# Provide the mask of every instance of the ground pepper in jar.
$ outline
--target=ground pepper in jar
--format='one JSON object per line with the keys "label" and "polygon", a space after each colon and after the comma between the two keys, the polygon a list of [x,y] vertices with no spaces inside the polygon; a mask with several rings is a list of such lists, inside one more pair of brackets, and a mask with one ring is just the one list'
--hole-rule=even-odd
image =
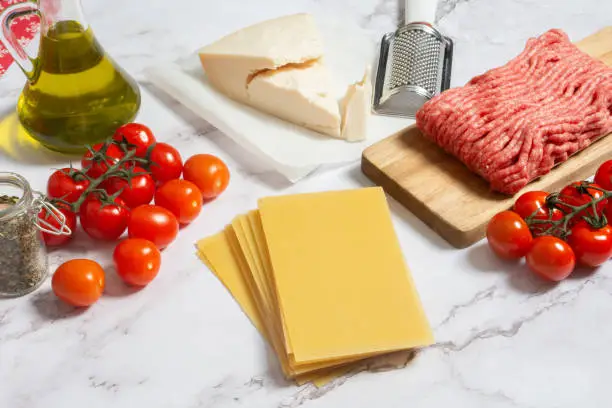
{"label": "ground pepper in jar", "polygon": [[[62,222],[63,214],[40,197],[35,197],[28,182],[20,175],[13,173],[0,173],[0,296],[8,297],[24,295],[38,288],[48,275],[48,261],[41,230],[58,234],[67,233],[64,223],[60,222],[60,228],[51,230],[46,226],[39,225],[37,215],[43,206]],[[21,191],[20,195],[3,192],[7,190]]]}

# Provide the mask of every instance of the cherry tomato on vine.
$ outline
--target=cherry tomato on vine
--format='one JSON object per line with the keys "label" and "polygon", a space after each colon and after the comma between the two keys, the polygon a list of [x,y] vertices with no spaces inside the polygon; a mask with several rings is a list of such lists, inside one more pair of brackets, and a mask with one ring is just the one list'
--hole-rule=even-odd
{"label": "cherry tomato on vine", "polygon": [[546,202],[546,198],[548,197],[548,193],[543,191],[529,191],[519,196],[515,202],[513,207],[513,211],[520,215],[524,219],[525,219],[535,213],[537,217],[541,212],[545,212]]}
{"label": "cherry tomato on vine", "polygon": [[[87,179],[77,180],[70,176],[71,168],[63,168],[52,173],[47,182],[47,194],[49,197],[62,199],[68,202],[72,203],[78,200],[83,192],[86,190],[89,185],[89,181]],[[80,176],[74,176],[78,178]]]}
{"label": "cherry tomato on vine", "polygon": [[612,190],[612,160],[608,160],[600,165],[595,175],[594,180],[595,183],[600,186],[604,189],[609,191]]}
{"label": "cherry tomato on vine", "polygon": [[608,202],[605,209],[604,208],[604,213],[608,222],[611,223],[612,223],[612,201],[610,200],[608,200]]}
{"label": "cherry tomato on vine", "polygon": [[161,263],[161,255],[159,250],[153,242],[144,239],[136,238],[129,238],[122,241],[115,247],[113,255],[114,264],[118,274],[126,283],[136,286],[144,286],[151,282],[157,275],[159,271]]}
{"label": "cherry tomato on vine", "polygon": [[175,239],[178,233],[179,228],[179,224],[175,216],[169,210],[157,205],[142,205],[132,210],[128,226],[128,236],[131,238],[142,238],[153,242],[159,249],[163,249]]}
{"label": "cherry tomato on vine", "polygon": [[564,241],[556,237],[550,236],[544,236],[534,239],[531,247],[526,256],[526,263],[533,272],[546,279],[553,281],[561,281],[570,275],[574,271],[576,261],[574,253],[571,247]]}
{"label": "cherry tomato on vine", "polygon": [[89,150],[84,154],[81,160],[81,165],[83,170],[86,171],[87,175],[93,178],[98,178],[108,170],[109,166],[111,166],[122,158],[125,155],[117,145],[113,144],[98,143],[91,147],[95,152],[99,152],[106,146],[106,158],[103,160],[95,160],[91,151]]}
{"label": "cherry tomato on vine", "polygon": [[229,183],[230,175],[227,165],[220,159],[215,156],[207,154],[198,154],[191,157],[185,162],[183,170],[183,178],[194,183],[200,190],[204,198],[209,199],[215,198],[223,192],[227,187]]}
{"label": "cherry tomato on vine", "polygon": [[124,201],[120,197],[115,198],[113,203],[103,205],[100,199],[95,193],[86,198],[81,206],[80,215],[80,219],[81,225],[86,233],[93,238],[103,240],[115,240],[125,231],[130,217],[130,213],[126,206]]}
{"label": "cherry tomato on vine", "polygon": [[[575,206],[580,206],[590,202],[593,199],[598,199],[604,196],[604,193],[593,188],[587,187],[584,192],[580,191],[581,182],[576,182],[564,187],[559,194],[559,199],[563,203]],[[591,207],[587,208],[587,209],[580,211],[577,215],[572,218],[571,224],[574,224],[582,219],[583,216],[593,217],[595,215]],[[602,215],[607,204],[607,200],[603,198],[596,206],[597,215]],[[588,186],[602,188],[596,184],[592,183]],[[569,211],[569,207],[564,207],[561,203],[561,208],[565,208]]]}
{"label": "cherry tomato on vine", "polygon": [[532,234],[524,220],[516,213],[512,211],[503,211],[494,216],[488,224],[486,234],[488,242],[493,251],[501,258],[510,259],[518,259],[524,256],[529,250],[533,239]]}
{"label": "cherry tomato on vine", "polygon": [[129,186],[127,180],[121,177],[111,177],[103,183],[103,187],[110,195],[122,190],[119,197],[124,200],[126,205],[131,208],[150,203],[154,196],[156,187],[155,182],[150,174],[140,167],[134,166],[132,170],[134,175],[131,179]]}
{"label": "cherry tomato on vine", "polygon": [[56,296],[65,302],[72,305],[81,307],[90,306],[98,300],[104,290],[105,284],[105,276],[104,271],[98,263],[88,259],[73,259],[59,266],[52,277],[52,289]]}
{"label": "cherry tomato on vine", "polygon": [[[564,215],[558,208],[549,208],[546,203],[549,193],[542,191],[528,191],[530,192],[523,193],[516,201],[513,208],[513,211],[519,214],[523,219],[527,220],[527,218],[535,214],[532,219],[541,220],[550,220],[559,221]],[[532,231],[544,231],[553,225],[550,223],[535,223],[530,226]]]}
{"label": "cherry tomato on vine", "polygon": [[[65,224],[70,230],[72,234],[64,235],[57,235],[45,232],[42,232],[42,236],[44,241],[47,246],[60,246],[69,242],[72,238],[76,229],[76,214],[69,209],[67,205],[60,203],[55,204],[55,207],[65,216]],[[44,208],[42,208],[38,215],[38,218],[45,221],[51,225],[51,228],[60,229],[60,222],[50,213]]]}
{"label": "cherry tomato on vine", "polygon": [[181,179],[174,179],[166,182],[158,188],[155,194],[155,204],[165,208],[172,212],[181,224],[187,224],[193,221],[199,214],[201,210],[203,201],[201,192],[195,184],[189,181]]}
{"label": "cherry tomato on vine", "polygon": [[152,163],[149,168],[153,176],[156,181],[163,182],[174,179],[180,178],[183,168],[183,163],[179,152],[169,144],[160,142],[155,145],[151,152],[150,159]]}
{"label": "cherry tomato on vine", "polygon": [[139,123],[128,123],[118,128],[113,135],[113,140],[120,142],[126,142],[131,145],[135,146],[136,151],[135,155],[142,158],[146,156],[147,150],[150,146],[156,142],[156,139],[151,129],[144,125]]}
{"label": "cherry tomato on vine", "polygon": [[612,227],[606,225],[601,228],[595,228],[583,220],[573,226],[567,241],[574,252],[577,262],[583,265],[591,267],[596,267],[606,262],[612,255]]}

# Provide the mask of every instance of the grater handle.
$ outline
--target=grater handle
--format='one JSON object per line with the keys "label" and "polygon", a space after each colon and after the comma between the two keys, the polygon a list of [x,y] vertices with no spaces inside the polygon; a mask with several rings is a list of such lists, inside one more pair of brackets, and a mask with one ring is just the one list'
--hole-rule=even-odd
{"label": "grater handle", "polygon": [[435,17],[437,5],[437,0],[405,0],[405,24],[417,22],[428,23],[432,25],[435,21]]}

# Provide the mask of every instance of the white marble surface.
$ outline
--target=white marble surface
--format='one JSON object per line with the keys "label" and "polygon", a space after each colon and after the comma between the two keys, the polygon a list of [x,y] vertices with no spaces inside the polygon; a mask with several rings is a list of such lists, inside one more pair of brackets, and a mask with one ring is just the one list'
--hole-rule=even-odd
{"label": "white marble surface", "polygon": [[[307,385],[299,388],[282,380],[273,356],[229,295],[194,255],[193,241],[217,231],[234,216],[254,207],[258,197],[273,194],[370,186],[355,164],[318,173],[292,186],[250,159],[241,148],[145,83],[141,70],[152,64],[176,59],[223,34],[260,19],[306,10],[317,15],[332,15],[360,28],[372,41],[363,47],[375,47],[381,35],[396,25],[400,8],[394,0],[261,0],[257,1],[163,0],[134,1],[114,0],[84,0],[84,8],[100,41],[117,61],[140,80],[145,98],[139,120],[151,126],[161,140],[176,144],[184,154],[207,151],[223,157],[232,168],[232,183],[222,198],[207,205],[198,221],[182,231],[178,240],[164,252],[163,268],[158,278],[146,289],[133,293],[124,287],[109,268],[107,294],[90,309],[76,311],[56,301],[48,283],[28,297],[0,301],[0,408],[156,407],[370,407],[375,406],[425,408],[441,407],[542,408],[610,406],[609,374],[612,369],[612,325],[612,266],[608,265],[591,274],[582,272],[555,287],[531,277],[523,265],[504,264],[493,257],[482,242],[461,252],[450,247],[412,215],[391,200],[395,225],[437,339],[437,345],[424,351],[405,368],[383,372],[364,372],[320,389]],[[502,63],[519,51],[527,38],[553,27],[563,28],[576,40],[612,22],[612,2],[597,0],[446,0],[438,5],[439,27],[456,40],[453,83],[459,85],[482,70]],[[65,160],[6,139],[15,118],[0,122],[0,169],[18,171],[30,179],[36,188],[43,189],[50,167],[59,167]],[[69,248],[51,253],[52,265],[74,256],[93,257],[108,266],[111,246],[92,242],[82,233]],[[0,81],[0,113],[11,114],[24,79],[14,67]]]}

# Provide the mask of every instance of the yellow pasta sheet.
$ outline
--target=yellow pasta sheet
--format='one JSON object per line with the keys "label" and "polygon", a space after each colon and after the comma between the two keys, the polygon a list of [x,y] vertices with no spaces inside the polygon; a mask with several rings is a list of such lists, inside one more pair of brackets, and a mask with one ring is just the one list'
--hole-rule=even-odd
{"label": "yellow pasta sheet", "polygon": [[263,198],[259,202],[259,209],[237,217],[220,233],[199,241],[197,245],[201,257],[236,300],[257,329],[261,332],[278,356],[284,374],[299,383],[310,382],[321,385],[356,368],[365,358],[425,346],[433,342],[432,334],[395,234],[384,194],[381,188],[361,189]]}

